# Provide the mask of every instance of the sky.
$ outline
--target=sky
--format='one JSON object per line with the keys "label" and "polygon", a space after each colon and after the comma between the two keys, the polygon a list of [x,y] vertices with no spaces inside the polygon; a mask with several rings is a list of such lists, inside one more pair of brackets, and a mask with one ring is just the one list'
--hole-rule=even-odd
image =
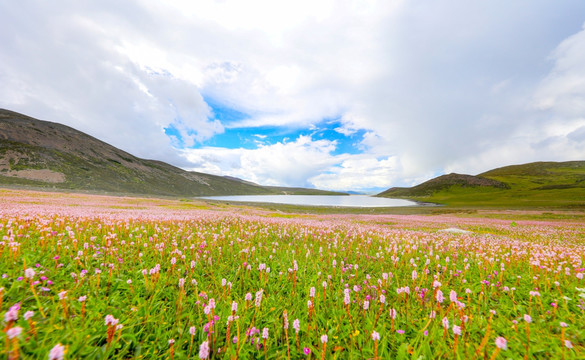
{"label": "sky", "polygon": [[347,191],[376,192],[395,186],[411,186],[448,172],[475,174],[502,166],[538,161],[585,160],[585,2],[581,0],[500,0],[480,1],[458,0],[286,0],[176,0],[154,1],[0,0],[0,107],[41,119],[66,124],[139,157],[161,160],[187,170],[237,177],[264,185],[293,186]]}

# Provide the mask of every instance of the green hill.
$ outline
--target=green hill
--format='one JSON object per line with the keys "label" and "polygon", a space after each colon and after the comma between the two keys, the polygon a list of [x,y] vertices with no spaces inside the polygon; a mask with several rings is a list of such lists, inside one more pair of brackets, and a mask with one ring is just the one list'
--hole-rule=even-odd
{"label": "green hill", "polygon": [[[129,194],[188,197],[192,196],[278,194],[286,192],[277,188],[265,187],[238,179],[195,172],[189,172],[160,161],[140,159],[95,138],[62,124],[39,120],[11,111],[0,109],[0,185],[6,185],[53,189],[77,190]],[[324,191],[309,189],[288,189],[286,193],[330,193]]]}
{"label": "green hill", "polygon": [[568,162],[539,162],[508,166],[488,171],[475,176],[469,175],[451,174],[441,176],[411,188],[390,188],[377,196],[404,198],[427,202],[431,202],[459,207],[526,208],[585,208],[585,161],[570,161]]}
{"label": "green hill", "polygon": [[504,189],[509,187],[507,184],[494,180],[478,176],[450,173],[452,174],[443,175],[418,185],[411,188],[398,188],[400,187],[391,188],[377,195],[383,197],[393,197],[432,196],[434,193],[448,190],[454,186],[458,186],[462,188],[485,189],[493,188],[500,189]]}

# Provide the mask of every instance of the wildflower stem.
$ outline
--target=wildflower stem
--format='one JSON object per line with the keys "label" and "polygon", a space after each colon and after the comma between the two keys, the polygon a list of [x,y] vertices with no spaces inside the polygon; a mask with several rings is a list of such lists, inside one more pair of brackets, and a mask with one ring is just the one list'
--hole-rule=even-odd
{"label": "wildflower stem", "polygon": [[501,351],[500,348],[496,348],[494,352],[490,358],[490,360],[495,360],[500,351]]}

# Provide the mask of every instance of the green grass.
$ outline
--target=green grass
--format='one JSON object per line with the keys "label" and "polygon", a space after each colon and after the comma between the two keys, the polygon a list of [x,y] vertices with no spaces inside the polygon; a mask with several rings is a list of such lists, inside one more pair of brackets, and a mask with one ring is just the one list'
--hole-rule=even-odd
{"label": "green grass", "polygon": [[[34,199],[41,207],[28,208],[25,215],[19,205],[32,194],[6,191],[0,225],[0,238],[11,239],[0,244],[1,301],[0,310],[4,315],[15,303],[20,307],[16,321],[5,323],[6,330],[20,326],[22,334],[9,341],[4,333],[2,357],[17,349],[23,358],[46,358],[51,348],[60,343],[66,347],[65,359],[196,359],[202,342],[209,341],[213,359],[288,359],[305,359],[304,348],[311,352],[311,359],[445,359],[490,358],[500,351],[496,358],[582,358],[585,350],[584,314],[579,299],[585,296],[585,283],[580,279],[585,243],[583,222],[524,225],[519,218],[507,225],[484,218],[462,226],[474,234],[462,235],[436,232],[458,220],[453,217],[430,217],[413,221],[406,217],[342,218],[285,214],[243,215],[240,208],[229,207],[223,212],[163,208],[159,205],[195,205],[184,201],[75,197],[58,194]],[[123,326],[120,330],[105,324],[105,317],[112,314]],[[507,349],[499,351],[494,343],[497,336],[507,339]],[[82,204],[66,211],[55,204]],[[25,269],[34,269],[31,279],[24,279]],[[293,327],[294,319],[301,321],[298,336]],[[260,338],[264,327],[269,331],[266,343]],[[462,336],[454,335],[453,325],[461,327]],[[261,332],[253,336],[245,336],[253,327]],[[283,328],[285,310],[288,315],[289,328]],[[254,296],[262,290],[262,300],[255,304]],[[327,347],[321,344],[321,335],[328,335]],[[380,333],[380,341],[372,340],[372,331]],[[35,312],[28,321],[23,318],[27,311]],[[438,302],[438,290],[442,291],[445,301]],[[205,314],[212,298],[216,306]],[[349,289],[349,303],[345,303],[345,289]],[[443,319],[449,320],[449,327],[444,330]],[[525,322],[525,315],[531,315],[532,323]],[[229,315],[238,317],[228,325]],[[570,340],[572,348],[566,347],[564,340]]]}

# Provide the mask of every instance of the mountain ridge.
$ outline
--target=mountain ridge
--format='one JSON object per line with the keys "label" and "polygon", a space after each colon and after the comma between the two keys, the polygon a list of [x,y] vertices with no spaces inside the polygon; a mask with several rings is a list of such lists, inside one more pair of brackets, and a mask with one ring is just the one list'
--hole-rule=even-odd
{"label": "mountain ridge", "polygon": [[[14,185],[41,188],[89,191],[101,191],[126,194],[189,197],[193,196],[275,194],[285,193],[275,188],[262,186],[244,180],[184,170],[161,161],[142,159],[66,125],[38,119],[5,109],[0,109],[0,185]],[[313,189],[296,189],[305,193],[333,194],[333,192]]]}
{"label": "mountain ridge", "polygon": [[500,167],[475,175],[453,174],[443,175],[409,188],[389,188],[375,196],[403,198],[425,202],[432,202],[446,205],[459,206],[529,207],[533,206],[575,208],[585,208],[585,161],[573,161],[560,162],[544,161]]}

